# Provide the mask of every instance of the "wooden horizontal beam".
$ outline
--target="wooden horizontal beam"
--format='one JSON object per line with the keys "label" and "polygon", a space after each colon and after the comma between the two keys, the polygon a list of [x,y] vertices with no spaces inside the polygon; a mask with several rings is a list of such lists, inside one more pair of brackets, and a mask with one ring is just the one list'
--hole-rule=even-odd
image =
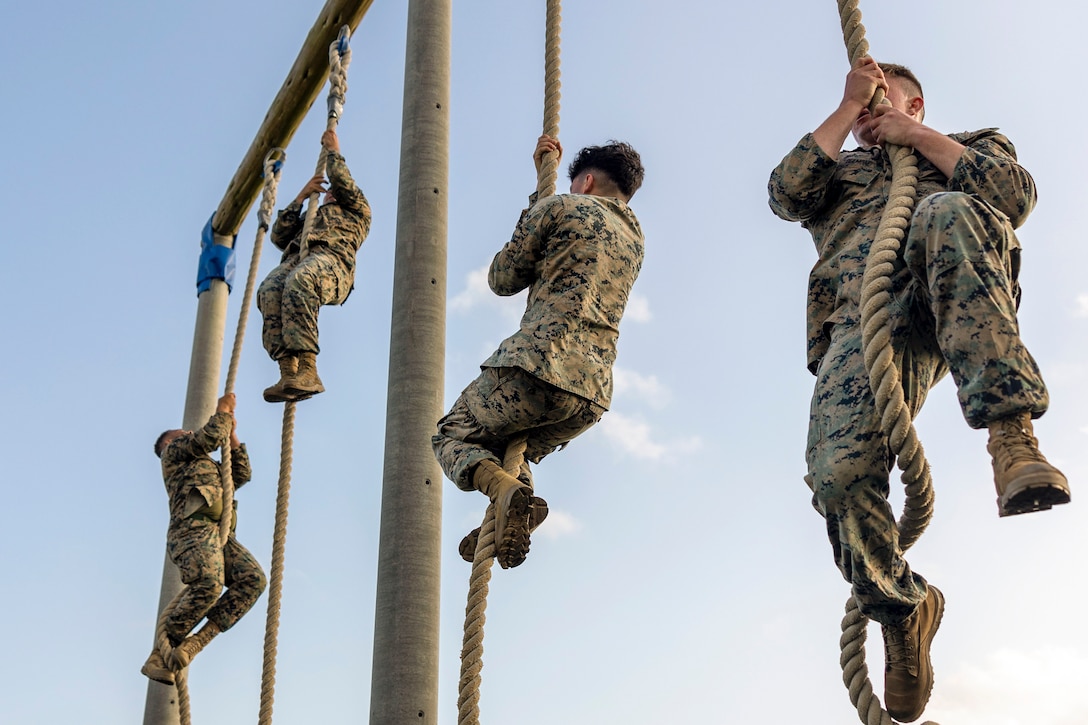
{"label": "wooden horizontal beam", "polygon": [[258,195],[262,184],[261,176],[265,157],[274,147],[286,148],[303,119],[324,86],[329,74],[329,46],[335,41],[342,26],[347,24],[354,32],[374,0],[327,0],[305,41],[294,64],[265,117],[250,147],[229,184],[215,214],[213,225],[214,231],[225,236],[237,234],[247,212]]}

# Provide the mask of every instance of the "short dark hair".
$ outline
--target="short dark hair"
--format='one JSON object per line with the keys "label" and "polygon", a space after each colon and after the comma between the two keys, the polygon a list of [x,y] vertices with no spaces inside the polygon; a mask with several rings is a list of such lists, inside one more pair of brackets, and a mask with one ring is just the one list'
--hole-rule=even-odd
{"label": "short dark hair", "polygon": [[921,83],[913,72],[907,67],[899,64],[891,63],[878,63],[886,79],[895,78],[899,78],[909,82],[916,88],[919,96],[924,98]]}
{"label": "short dark hair", "polygon": [[606,145],[584,147],[574,158],[568,167],[568,175],[572,181],[582,173],[592,170],[603,174],[609,178],[626,198],[630,199],[643,183],[644,171],[639,154],[628,143],[611,140]]}
{"label": "short dark hair", "polygon": [[165,431],[159,435],[154,444],[154,451],[156,456],[161,458],[164,447],[164,439],[176,429],[171,429]]}

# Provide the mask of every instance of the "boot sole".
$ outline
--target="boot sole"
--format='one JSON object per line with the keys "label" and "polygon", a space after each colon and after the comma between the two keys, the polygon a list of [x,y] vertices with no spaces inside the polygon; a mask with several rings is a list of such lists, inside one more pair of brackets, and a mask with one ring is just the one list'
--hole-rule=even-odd
{"label": "boot sole", "polygon": [[[482,527],[477,527],[464,537],[459,544],[458,551],[462,559],[469,563],[473,563]],[[530,525],[529,535],[539,527],[548,516],[548,506],[544,499],[533,496],[532,501],[532,507],[529,517],[531,523],[535,519],[535,525]]]}
{"label": "boot sole", "polygon": [[1051,509],[1055,505],[1070,503],[1071,497],[1067,482],[1063,479],[1058,482],[1052,473],[1047,472],[1031,476],[1025,480],[1017,479],[1018,489],[1007,497],[998,498],[999,516],[1003,517]]}
{"label": "boot sole", "polygon": [[497,507],[496,519],[497,545],[496,559],[502,568],[507,569],[516,567],[523,563],[527,557],[530,545],[529,517],[532,506],[532,490],[525,486],[511,487]]}
{"label": "boot sole", "polygon": [[263,394],[264,400],[269,403],[274,403],[287,402],[289,399],[284,392],[285,391],[280,390],[266,389]]}
{"label": "boot sole", "polygon": [[[934,675],[931,658],[931,644],[941,624],[945,607],[945,599],[942,592],[930,584],[929,589],[935,594],[935,598],[937,611],[933,624],[920,643],[919,648],[920,665],[928,676],[927,680],[923,684],[923,691],[921,699],[914,710],[910,711],[902,710],[897,711],[887,703],[887,693],[885,693],[885,708],[890,716],[899,722],[910,723],[921,717],[930,698],[934,684]],[[921,659],[924,652],[924,660]]]}
{"label": "boot sole", "polygon": [[165,685],[175,685],[174,673],[169,670],[160,670],[156,668],[152,668],[145,664],[139,672],[150,679]]}
{"label": "boot sole", "polygon": [[287,387],[284,392],[284,402],[299,402],[310,398],[325,391],[322,385],[315,389],[307,389]]}

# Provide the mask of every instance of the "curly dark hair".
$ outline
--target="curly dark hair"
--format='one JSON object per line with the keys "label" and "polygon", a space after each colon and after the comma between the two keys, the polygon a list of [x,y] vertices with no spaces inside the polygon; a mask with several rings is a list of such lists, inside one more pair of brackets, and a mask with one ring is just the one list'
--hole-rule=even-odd
{"label": "curly dark hair", "polygon": [[611,140],[606,145],[584,147],[574,158],[569,165],[568,174],[572,181],[581,174],[587,171],[596,171],[608,177],[616,186],[622,195],[630,199],[643,183],[644,171],[639,153],[627,143]]}

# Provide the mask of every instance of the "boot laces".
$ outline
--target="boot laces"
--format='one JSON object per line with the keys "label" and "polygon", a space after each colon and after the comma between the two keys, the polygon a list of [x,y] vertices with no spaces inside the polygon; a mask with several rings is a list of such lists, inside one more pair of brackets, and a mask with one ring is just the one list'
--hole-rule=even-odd
{"label": "boot laces", "polygon": [[990,447],[995,461],[1002,469],[1007,470],[1017,463],[1046,462],[1038,447],[1038,440],[1019,421],[1010,420],[1002,423],[994,433]]}
{"label": "boot laces", "polygon": [[899,669],[912,669],[916,660],[916,646],[912,622],[908,620],[896,626],[887,626],[883,627],[884,633],[885,653],[886,659],[886,670]]}

